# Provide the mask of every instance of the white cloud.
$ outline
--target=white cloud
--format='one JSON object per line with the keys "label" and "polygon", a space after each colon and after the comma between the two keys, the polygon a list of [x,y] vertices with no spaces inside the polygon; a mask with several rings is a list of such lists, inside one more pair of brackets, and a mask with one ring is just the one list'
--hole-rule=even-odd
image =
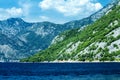
{"label": "white cloud", "polygon": [[23,11],[24,15],[24,16],[28,16],[30,11],[30,10],[33,11],[30,9],[32,6],[32,5],[30,1],[26,0],[22,1],[24,0],[20,0],[19,3],[19,4]]}
{"label": "white cloud", "polygon": [[12,16],[18,16],[22,15],[23,12],[21,8],[17,8],[13,7],[9,9],[6,9],[6,12]]}
{"label": "white cloud", "polygon": [[[101,8],[102,8],[102,5],[98,2],[96,1],[98,0],[36,0],[38,1],[34,0],[18,0],[16,4],[18,5],[16,6],[9,7],[7,8],[2,8],[1,6],[0,11],[0,20],[2,20],[13,17],[19,17],[23,19],[28,22],[33,22],[48,21],[58,23],[64,23],[69,21],[72,20],[80,19],[88,16],[95,12]],[[39,2],[39,7],[38,5]]]}
{"label": "white cloud", "polygon": [[44,21],[48,21],[49,19],[49,17],[45,16],[40,16],[38,17]]}
{"label": "white cloud", "polygon": [[0,20],[6,19],[12,17],[18,17],[22,16],[23,12],[21,8],[11,7],[13,8],[6,8],[8,9],[0,8]]}
{"label": "white cloud", "polygon": [[[3,8],[0,8],[0,20],[4,20],[12,17],[18,17],[23,18],[24,17],[25,18],[31,16],[29,14],[31,6],[32,6],[30,2],[29,1],[25,1],[21,0],[18,2],[19,6],[19,7]],[[31,11],[32,11],[32,10],[31,9]]]}
{"label": "white cloud", "polygon": [[[39,3],[39,7],[44,10],[47,10],[52,9],[57,11],[63,14],[65,15],[63,16],[75,16],[79,14],[80,15],[88,16],[88,14],[90,14],[100,9],[101,7],[102,9],[102,5],[99,3],[94,1],[97,1],[95,0],[44,0]],[[84,14],[85,13],[87,14]]]}
{"label": "white cloud", "polygon": [[96,10],[103,8],[102,7],[100,3],[96,3],[95,6]]}

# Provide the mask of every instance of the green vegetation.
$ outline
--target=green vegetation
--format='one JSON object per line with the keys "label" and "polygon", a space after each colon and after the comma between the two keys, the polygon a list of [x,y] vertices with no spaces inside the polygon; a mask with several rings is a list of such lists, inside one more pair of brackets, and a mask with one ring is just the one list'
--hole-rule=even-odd
{"label": "green vegetation", "polygon": [[[67,60],[72,59],[70,60],[87,61],[92,61],[96,60],[103,61],[112,61],[116,60],[119,61],[120,59],[120,51],[116,51],[116,52],[109,53],[109,48],[108,50],[107,46],[110,46],[112,42],[113,42],[120,39],[120,36],[119,36],[116,38],[115,38],[112,36],[105,36],[115,29],[119,27],[120,27],[120,6],[116,6],[114,7],[113,7],[112,11],[105,15],[100,19],[95,22],[95,23],[88,26],[79,31],[79,29],[75,29],[67,31],[59,35],[65,35],[64,41],[63,39],[62,41],[55,43],[57,44],[53,44],[48,48],[42,51],[41,51],[34,55],[28,58],[22,59],[21,62],[35,62],[48,61],[61,60],[59,61]],[[75,51],[73,51],[70,53],[66,53],[67,46],[71,41],[74,44],[79,41],[81,42]],[[99,42],[104,42],[108,44],[103,48],[100,47],[95,45],[90,45],[93,43],[97,43],[95,42],[101,43]],[[80,54],[79,53],[87,48],[88,46],[89,48],[89,52]],[[116,19],[119,23],[116,25],[114,24],[110,26],[109,25],[115,21]],[[113,45],[118,49],[119,47],[117,45]],[[111,35],[114,34],[113,32]],[[95,51],[96,49],[96,53]]]}

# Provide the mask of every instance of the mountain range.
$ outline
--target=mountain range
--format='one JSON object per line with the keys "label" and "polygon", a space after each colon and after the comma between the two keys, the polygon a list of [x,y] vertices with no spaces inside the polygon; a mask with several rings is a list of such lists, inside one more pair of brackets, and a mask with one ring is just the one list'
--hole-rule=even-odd
{"label": "mountain range", "polygon": [[[104,15],[108,13],[111,9],[117,2],[112,2],[102,9],[88,17],[80,20],[76,20],[72,21],[62,24],[57,24],[49,22],[40,22],[32,23],[26,22],[20,18],[8,18],[10,19],[0,21],[0,60],[1,62],[5,62],[9,61],[10,62],[14,61],[19,61],[19,59],[25,58],[29,56],[33,55],[38,52],[44,50],[46,51],[46,48],[51,47],[50,45],[64,40],[66,34],[70,32],[69,30],[74,29],[78,29],[78,27],[81,33],[81,29],[82,29],[86,26],[94,22],[100,18]],[[71,37],[75,35],[76,33],[74,34],[70,34]],[[65,35],[61,35],[60,33],[65,34]],[[69,31],[66,31],[67,30]],[[74,33],[74,30],[73,31]],[[64,32],[65,31],[67,32]]]}
{"label": "mountain range", "polygon": [[84,27],[80,28],[78,28],[66,31],[62,33],[53,39],[52,43],[48,48],[37,53],[32,56],[29,57],[21,60],[21,61],[26,62],[31,62],[52,61],[120,61],[120,0],[117,0],[115,4],[108,10],[107,11],[104,15],[93,23]]}

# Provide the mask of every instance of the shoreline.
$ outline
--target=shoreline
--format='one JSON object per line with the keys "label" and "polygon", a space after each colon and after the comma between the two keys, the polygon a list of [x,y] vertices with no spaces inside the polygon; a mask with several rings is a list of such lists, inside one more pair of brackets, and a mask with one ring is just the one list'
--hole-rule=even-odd
{"label": "shoreline", "polygon": [[120,63],[120,61],[44,61],[42,62],[0,62],[1,63]]}

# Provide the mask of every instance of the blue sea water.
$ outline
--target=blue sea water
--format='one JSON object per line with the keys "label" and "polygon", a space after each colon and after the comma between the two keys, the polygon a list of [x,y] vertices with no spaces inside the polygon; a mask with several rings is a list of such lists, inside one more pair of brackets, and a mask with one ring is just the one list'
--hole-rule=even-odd
{"label": "blue sea water", "polygon": [[120,63],[110,62],[108,63],[0,63],[0,80],[120,80]]}

